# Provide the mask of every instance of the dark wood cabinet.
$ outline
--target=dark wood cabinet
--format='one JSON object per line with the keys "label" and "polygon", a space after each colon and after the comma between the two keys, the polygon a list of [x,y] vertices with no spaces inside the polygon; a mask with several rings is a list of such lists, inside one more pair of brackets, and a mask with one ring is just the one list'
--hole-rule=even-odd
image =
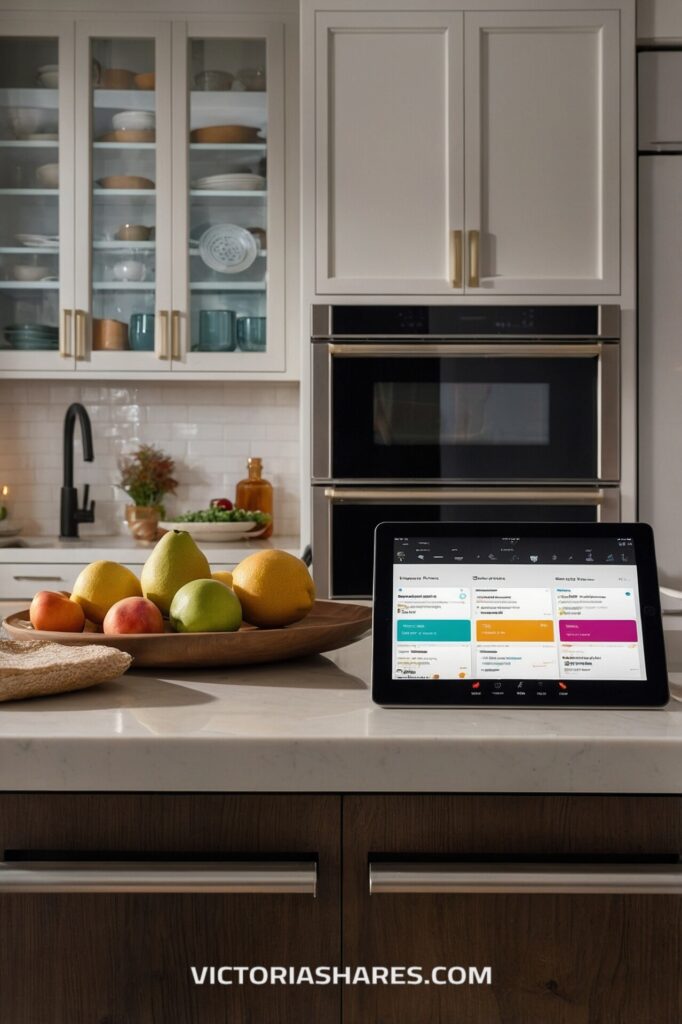
{"label": "dark wood cabinet", "polygon": [[0,848],[8,856],[51,858],[152,858],[156,864],[196,857],[236,858],[256,865],[291,859],[318,862],[317,894],[147,894],[0,894],[0,1020],[5,1024],[278,1024],[286,1021],[313,1024],[339,1021],[339,990],[330,987],[193,984],[191,965],[294,966],[338,963],[340,952],[339,862],[340,856],[340,798],[331,796],[275,796],[71,794],[14,794],[0,796]]}
{"label": "dark wood cabinet", "polygon": [[640,861],[647,872],[654,864],[673,865],[682,848],[682,800],[673,797],[561,796],[388,796],[351,796],[344,799],[343,909],[343,958],[348,964],[421,965],[427,978],[433,966],[491,967],[492,984],[354,987],[343,995],[343,1024],[452,1024],[455,1020],[473,1024],[679,1024],[682,1016],[682,897],[659,895],[549,895],[458,893],[408,891],[368,895],[369,864],[395,866],[395,861],[412,862],[416,879],[447,861],[460,866],[471,860],[495,873],[503,862],[529,865],[541,861],[550,872],[554,863],[591,865],[607,873],[621,869],[624,861]]}

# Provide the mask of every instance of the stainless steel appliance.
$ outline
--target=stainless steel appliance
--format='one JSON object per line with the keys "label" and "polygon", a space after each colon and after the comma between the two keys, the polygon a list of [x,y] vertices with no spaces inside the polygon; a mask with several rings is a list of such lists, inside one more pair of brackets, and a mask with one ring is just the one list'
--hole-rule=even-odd
{"label": "stainless steel appliance", "polygon": [[619,307],[612,306],[352,306],[313,306],[312,359],[312,419],[313,553],[316,580],[321,596],[366,597],[371,593],[373,529],[381,520],[579,521],[618,520],[619,504]]}

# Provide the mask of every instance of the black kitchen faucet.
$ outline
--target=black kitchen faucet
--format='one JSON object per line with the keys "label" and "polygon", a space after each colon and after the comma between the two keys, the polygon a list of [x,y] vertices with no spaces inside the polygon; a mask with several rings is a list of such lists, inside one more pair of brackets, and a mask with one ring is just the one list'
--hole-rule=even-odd
{"label": "black kitchen faucet", "polygon": [[84,485],[83,508],[78,508],[78,494],[73,482],[73,454],[74,430],[76,418],[80,420],[83,448],[83,457],[86,462],[94,461],[91,422],[89,416],[84,406],[79,403],[72,403],[67,409],[64,421],[63,436],[63,484],[61,490],[60,521],[60,539],[79,538],[79,524],[83,522],[94,522],[95,514],[95,504],[94,500],[88,504],[89,494],[89,484]]}

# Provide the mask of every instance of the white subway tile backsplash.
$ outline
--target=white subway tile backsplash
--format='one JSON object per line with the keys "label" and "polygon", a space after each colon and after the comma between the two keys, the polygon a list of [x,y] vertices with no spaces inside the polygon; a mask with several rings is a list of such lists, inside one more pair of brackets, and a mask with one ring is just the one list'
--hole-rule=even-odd
{"label": "white subway tile backsplash", "polygon": [[237,481],[247,475],[246,459],[251,455],[263,458],[264,474],[275,486],[276,534],[297,534],[299,529],[298,385],[291,383],[228,382],[136,384],[43,381],[19,382],[0,382],[0,482],[10,485],[10,507],[15,517],[23,521],[25,534],[53,535],[58,531],[59,495],[62,473],[62,424],[67,405],[76,400],[86,405],[92,421],[95,463],[83,464],[79,427],[75,435],[75,482],[80,488],[86,480],[91,486],[91,497],[97,501],[97,522],[81,527],[83,536],[125,531],[124,516],[125,495],[114,487],[118,479],[120,455],[143,442],[157,444],[176,459],[177,495],[167,500],[169,514],[206,505],[215,496],[233,497]]}

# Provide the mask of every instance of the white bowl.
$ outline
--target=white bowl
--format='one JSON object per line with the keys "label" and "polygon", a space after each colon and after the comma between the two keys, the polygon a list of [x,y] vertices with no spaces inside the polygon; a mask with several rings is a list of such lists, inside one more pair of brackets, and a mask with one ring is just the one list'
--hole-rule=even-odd
{"label": "white bowl", "polygon": [[15,108],[9,110],[9,120],[15,135],[18,138],[31,133],[50,131],[56,124],[56,111],[52,112],[42,108]]}
{"label": "white bowl", "polygon": [[175,530],[189,533],[195,540],[213,541],[230,540],[235,540],[255,530],[261,530],[265,528],[255,522],[244,521],[240,522],[217,522],[201,523],[175,522],[159,522],[159,528],[169,531]]}
{"label": "white bowl", "polygon": [[40,86],[44,88],[57,89],[59,82],[59,73],[57,69],[52,71],[46,71],[40,72],[37,76],[37,81]]}
{"label": "white bowl", "polygon": [[115,130],[149,130],[155,128],[155,115],[153,111],[124,111],[114,115],[111,121]]}
{"label": "white bowl", "polygon": [[59,167],[58,163],[51,163],[37,167],[36,172],[36,180],[41,187],[48,188],[58,188],[59,184]]}
{"label": "white bowl", "polygon": [[59,68],[58,64],[47,64],[37,68],[37,73],[38,75],[49,72],[58,72]]}
{"label": "white bowl", "polygon": [[120,281],[143,281],[146,276],[146,268],[145,264],[139,261],[131,260],[117,262],[113,268],[113,273],[115,278]]}
{"label": "white bowl", "polygon": [[37,281],[41,280],[49,275],[50,271],[47,266],[37,265],[33,266],[17,264],[12,267],[12,274],[14,279],[20,281]]}

